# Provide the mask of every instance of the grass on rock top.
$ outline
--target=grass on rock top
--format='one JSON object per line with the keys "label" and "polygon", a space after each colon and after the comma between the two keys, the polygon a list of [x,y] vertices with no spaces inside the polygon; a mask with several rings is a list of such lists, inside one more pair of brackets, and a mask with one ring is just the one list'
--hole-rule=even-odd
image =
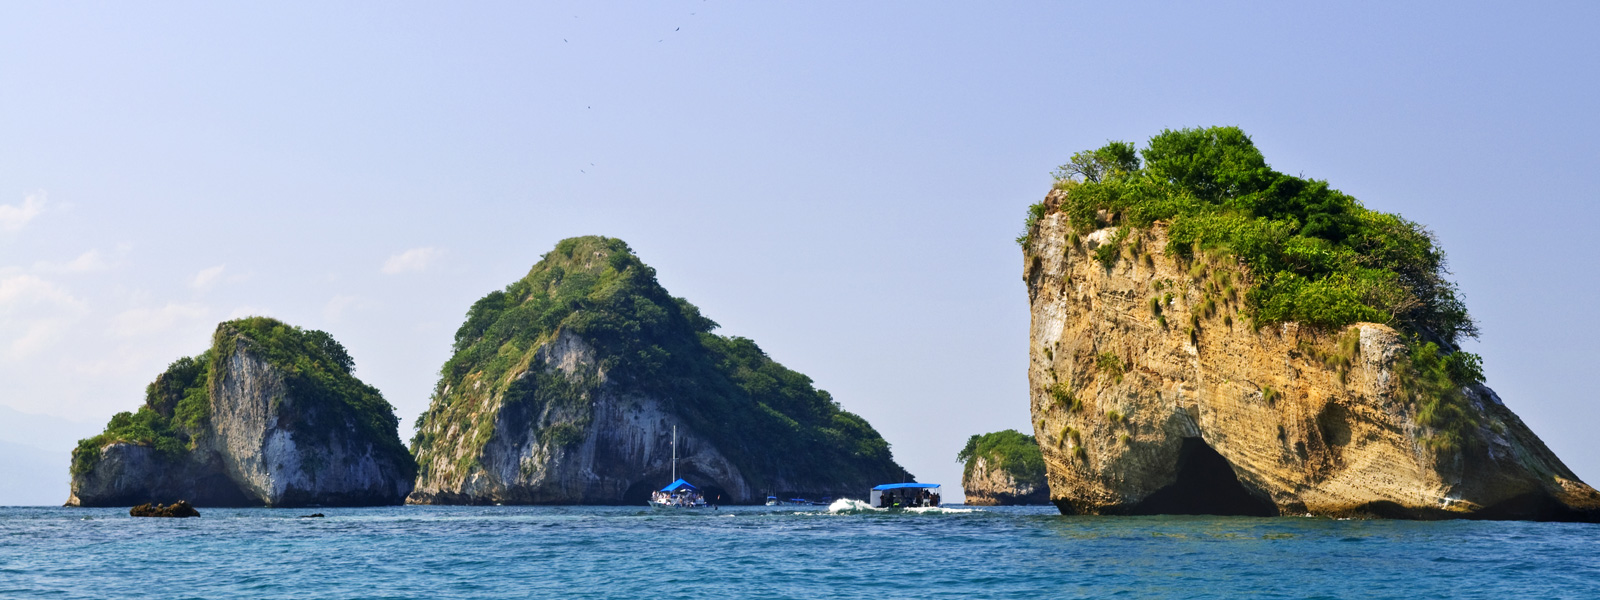
{"label": "grass on rock top", "polygon": [[1013,429],[971,436],[964,447],[957,455],[957,461],[964,464],[964,479],[970,477],[977,458],[982,457],[988,464],[1005,472],[1018,482],[1040,484],[1044,483],[1046,474],[1041,450],[1034,436],[1023,434]]}
{"label": "grass on rock top", "polygon": [[[1057,213],[1067,220],[1071,239],[1111,225],[1119,227],[1114,241],[1097,249],[1096,259],[1109,268],[1115,263],[1128,228],[1147,229],[1161,222],[1167,227],[1166,254],[1184,262],[1200,255],[1233,257],[1250,275],[1250,280],[1237,282],[1243,292],[1242,310],[1255,326],[1292,321],[1329,333],[1361,321],[1389,324],[1404,334],[1411,349],[1405,382],[1408,396],[1426,397],[1419,419],[1439,432],[1436,439],[1462,439],[1473,425],[1458,388],[1482,381],[1477,356],[1457,351],[1460,340],[1478,335],[1447,269],[1445,255],[1427,228],[1396,215],[1372,210],[1323,181],[1292,176],[1273,170],[1246,134],[1235,126],[1162,131],[1141,150],[1129,142],[1111,142],[1101,148],[1077,153],[1055,173],[1058,193],[1029,208],[1024,233],[1016,240],[1030,253],[1041,218]],[[1160,319],[1163,302],[1152,303],[1151,311]],[[1227,297],[1237,293],[1231,281],[1225,290]]]}

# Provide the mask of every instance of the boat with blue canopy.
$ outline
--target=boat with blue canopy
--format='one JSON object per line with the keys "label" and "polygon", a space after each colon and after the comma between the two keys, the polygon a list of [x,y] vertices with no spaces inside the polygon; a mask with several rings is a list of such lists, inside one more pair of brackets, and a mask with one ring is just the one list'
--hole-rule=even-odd
{"label": "boat with blue canopy", "polygon": [[870,505],[877,508],[898,508],[939,507],[941,502],[941,484],[913,483],[884,484],[871,488]]}
{"label": "boat with blue canopy", "polygon": [[672,433],[672,474],[674,481],[667,486],[653,493],[647,504],[654,508],[703,508],[707,507],[704,497],[697,487],[676,475],[677,450],[676,441],[676,425]]}

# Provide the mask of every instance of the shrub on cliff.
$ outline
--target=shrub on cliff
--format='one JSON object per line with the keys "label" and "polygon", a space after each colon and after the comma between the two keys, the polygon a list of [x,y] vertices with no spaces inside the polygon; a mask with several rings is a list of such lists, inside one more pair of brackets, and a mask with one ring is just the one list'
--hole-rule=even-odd
{"label": "shrub on cliff", "polygon": [[102,433],[80,441],[72,454],[70,473],[77,475],[87,473],[98,463],[101,448],[112,442],[127,442],[153,447],[165,458],[176,461],[193,448],[198,437],[203,435],[210,410],[208,386],[212,354],[208,351],[195,357],[180,358],[169,365],[168,369],[147,386],[145,403],[134,412],[121,412],[114,415]]}
{"label": "shrub on cliff", "polygon": [[[1058,172],[1059,205],[1029,207],[1029,232],[1019,241],[1028,246],[1037,219],[1053,211],[1062,212],[1080,235],[1109,224],[1101,216],[1109,214],[1126,226],[1147,227],[1160,220],[1169,224],[1169,253],[1187,258],[1199,249],[1230,252],[1252,271],[1256,285],[1246,293],[1246,308],[1258,323],[1293,321],[1332,329],[1362,321],[1389,323],[1427,339],[1453,345],[1478,333],[1448,275],[1445,258],[1431,233],[1420,225],[1391,214],[1372,211],[1324,181],[1305,179],[1273,171],[1245,133],[1233,126],[1167,131],[1152,138],[1142,152],[1143,162],[1125,157],[1131,144],[1116,141],[1099,150],[1079,154]],[[1108,157],[1121,157],[1113,168]]]}
{"label": "shrub on cliff", "polygon": [[1169,255],[1191,260],[1199,252],[1233,255],[1250,273],[1242,307],[1257,325],[1291,321],[1331,331],[1359,322],[1386,323],[1409,335],[1411,350],[1401,367],[1406,393],[1417,398],[1423,423],[1438,430],[1438,445],[1452,448],[1461,431],[1472,424],[1459,389],[1482,380],[1476,355],[1455,351],[1462,339],[1479,333],[1449,275],[1444,254],[1427,228],[1396,215],[1374,211],[1323,181],[1292,176],[1273,170],[1247,135],[1235,126],[1165,131],[1150,140],[1138,159],[1130,155],[1132,144],[1114,141],[1100,149],[1076,154],[1057,173],[1058,194],[1029,208],[1026,233],[1017,241],[1028,249],[1039,220],[1057,211],[1066,218],[1074,235],[1113,225],[1147,228],[1159,221],[1167,225]]}
{"label": "shrub on cliff", "polygon": [[1042,483],[1045,479],[1045,467],[1040,449],[1035,438],[1012,429],[971,436],[964,447],[957,455],[957,461],[964,464],[964,477],[970,477],[976,458],[983,457],[988,464],[1005,472],[1018,482]]}

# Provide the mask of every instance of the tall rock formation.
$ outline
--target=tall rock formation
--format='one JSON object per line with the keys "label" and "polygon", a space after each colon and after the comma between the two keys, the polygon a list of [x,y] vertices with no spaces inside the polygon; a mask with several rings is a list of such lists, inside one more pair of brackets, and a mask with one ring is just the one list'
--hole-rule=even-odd
{"label": "tall rock formation", "polygon": [[1066,514],[1220,514],[1522,519],[1596,521],[1600,516],[1600,494],[1579,479],[1483,384],[1476,356],[1454,350],[1457,338],[1475,333],[1443,271],[1443,257],[1422,227],[1366,208],[1324,184],[1273,173],[1236,128],[1163,132],[1139,158],[1128,143],[1074,156],[1055,189],[1034,210],[1022,242],[1032,317],[1029,373],[1035,431],[1048,468],[1052,501]]}
{"label": "tall rock formation", "polygon": [[398,436],[398,419],[377,390],[353,377],[353,363],[342,346],[324,332],[296,328],[268,318],[255,317],[219,324],[210,349],[197,357],[180,359],[146,388],[146,402],[137,412],[116,414],[103,434],[81,441],[73,455],[70,506],[125,506],[186,500],[197,506],[352,506],[400,504],[412,487],[415,465]]}
{"label": "tall rock formation", "polygon": [[813,388],[809,379],[772,361],[749,339],[711,334],[716,325],[685,300],[670,296],[622,240],[584,236],[559,242],[524,278],[475,302],[456,336],[453,357],[444,365],[430,408],[420,417],[413,447],[421,472],[409,502],[429,504],[643,504],[650,492],[670,482],[673,428],[678,439],[677,473],[724,503],[756,502],[768,494],[863,495],[872,485],[909,477],[890,455],[888,445],[865,420],[841,409],[826,392]]}
{"label": "tall rock formation", "polygon": [[956,459],[964,464],[963,481],[965,505],[1030,505],[1047,504],[1050,498],[1045,469],[1039,446],[1034,437],[1010,429],[1002,431],[972,436]]}

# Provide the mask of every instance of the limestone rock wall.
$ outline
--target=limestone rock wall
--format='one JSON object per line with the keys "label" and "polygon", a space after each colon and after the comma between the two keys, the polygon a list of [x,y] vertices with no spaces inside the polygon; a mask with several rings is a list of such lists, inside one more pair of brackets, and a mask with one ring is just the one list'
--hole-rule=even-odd
{"label": "limestone rock wall", "polygon": [[[1204,310],[1202,286],[1223,274],[1243,289],[1249,274],[1226,259],[1199,257],[1199,265],[1167,256],[1164,227],[1130,231],[1125,243],[1141,245],[1147,257],[1123,251],[1109,268],[1092,254],[1116,236],[1110,227],[1082,237],[1072,235],[1062,214],[1044,216],[1024,261],[1032,315],[1029,376],[1034,427],[1047,465],[1052,501],[1066,514],[1186,513],[1358,515],[1415,518],[1455,517],[1594,520],[1600,515],[1600,494],[1582,482],[1485,386],[1465,390],[1479,421],[1464,449],[1435,451],[1412,405],[1399,398],[1395,366],[1407,350],[1395,330],[1366,322],[1338,332],[1316,332],[1290,323],[1253,329],[1237,311],[1240,296]],[[1335,352],[1340,338],[1359,340],[1347,367],[1330,367],[1325,354]]]}

